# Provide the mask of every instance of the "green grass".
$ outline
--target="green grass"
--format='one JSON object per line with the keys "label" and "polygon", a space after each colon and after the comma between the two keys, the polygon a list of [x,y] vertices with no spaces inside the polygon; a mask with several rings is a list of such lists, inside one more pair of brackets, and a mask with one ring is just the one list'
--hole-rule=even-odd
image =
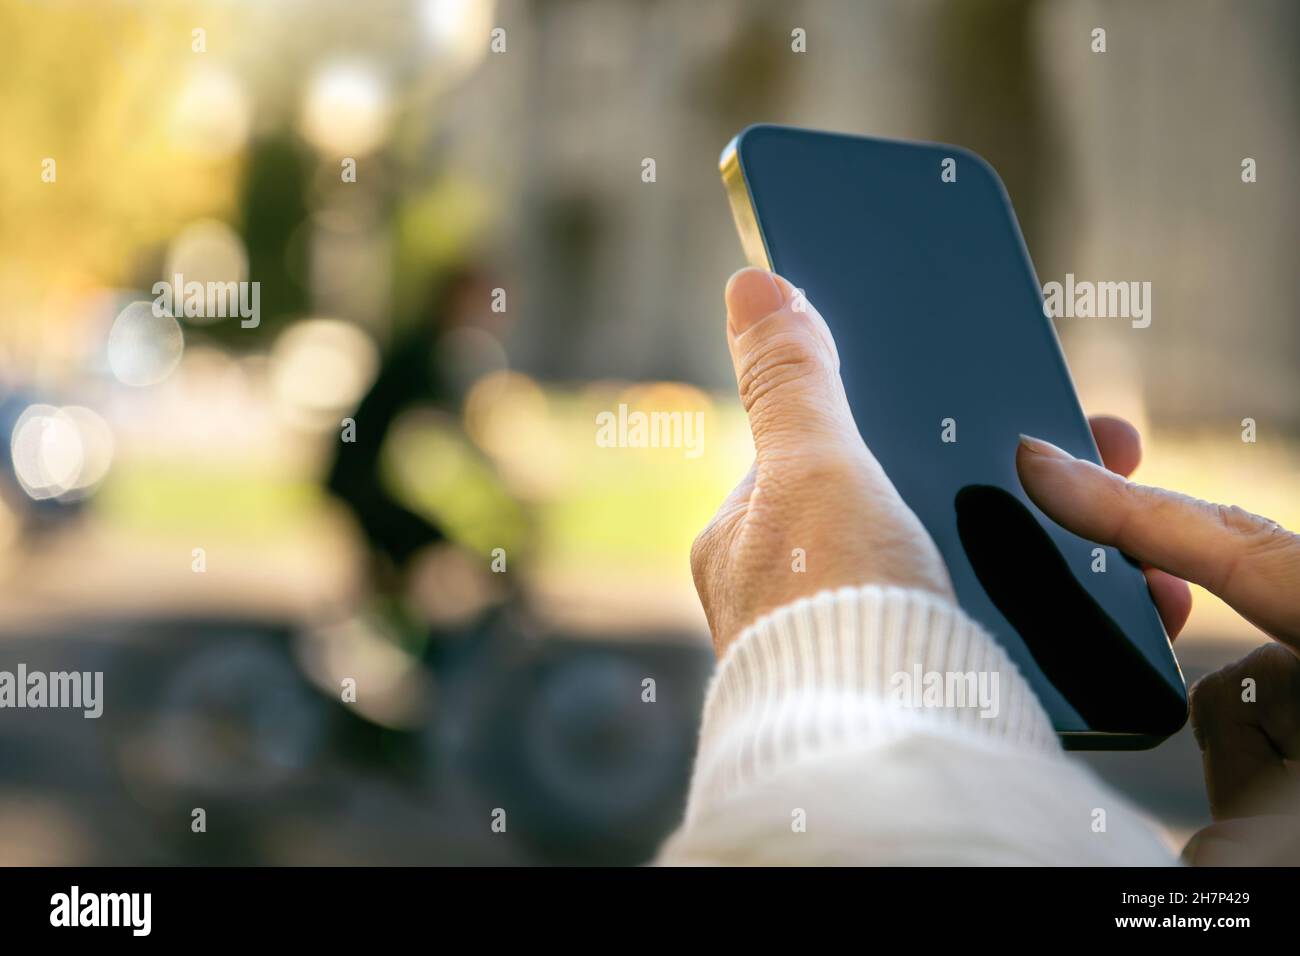
{"label": "green grass", "polygon": [[[681,565],[692,541],[747,464],[747,429],[738,410],[726,407],[708,412],[705,455],[689,460],[680,449],[599,448],[595,445],[594,404],[571,395],[556,393],[552,402],[553,440],[546,447],[547,466],[559,469],[559,477],[546,492],[521,503],[464,435],[448,429],[426,428],[385,450],[384,475],[400,500],[448,529],[454,539],[483,554],[495,546],[518,547],[526,541],[535,561],[567,567],[658,568]],[[319,520],[330,499],[314,475],[287,473],[269,463],[243,459],[215,466],[210,461],[158,456],[119,460],[94,502],[99,513],[118,527],[137,533],[163,535],[203,533],[257,544],[291,532]]]}

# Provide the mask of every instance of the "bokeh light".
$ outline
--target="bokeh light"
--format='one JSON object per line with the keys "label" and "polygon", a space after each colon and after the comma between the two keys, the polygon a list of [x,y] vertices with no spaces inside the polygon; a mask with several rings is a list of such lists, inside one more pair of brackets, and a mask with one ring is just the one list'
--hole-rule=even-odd
{"label": "bokeh light", "polygon": [[23,411],[15,425],[11,439],[11,454],[15,474],[26,493],[34,499],[40,500],[57,497],[73,487],[83,467],[84,453],[80,432],[75,421],[61,409],[47,404],[33,404]]}
{"label": "bokeh light", "polygon": [[78,492],[84,492],[99,484],[107,474],[112,464],[115,444],[112,430],[107,421],[96,411],[84,406],[65,406],[59,411],[75,425],[79,436],[82,454],[81,468],[68,490]]}
{"label": "bokeh light", "polygon": [[338,425],[337,416],[354,407],[374,379],[379,363],[378,349],[370,338],[352,324],[332,319],[307,319],[294,324],[277,339],[270,357],[271,390],[279,410],[290,423],[303,428],[316,429]]}
{"label": "bokeh light", "polygon": [[426,34],[444,72],[455,74],[469,69],[488,52],[488,39],[495,7],[493,0],[422,0],[419,8],[420,18]]}
{"label": "bokeh light", "polygon": [[374,68],[363,61],[339,61],[325,65],[313,77],[308,87],[301,120],[302,134],[318,149],[327,154],[353,157],[369,153],[383,141],[389,125],[389,94],[386,83]]}
{"label": "bokeh light", "polygon": [[187,321],[194,324],[207,324],[220,318],[210,283],[242,283],[248,278],[248,261],[245,246],[238,234],[226,223],[212,219],[200,219],[186,226],[173,240],[168,250],[164,280],[173,283],[175,275],[182,275],[184,283],[195,282],[203,283],[209,292],[202,316],[187,316]]}
{"label": "bokeh light", "polygon": [[467,395],[463,411],[464,428],[474,443],[492,458],[506,480],[520,493],[534,495],[553,490],[564,471],[564,456],[555,454],[559,439],[553,426],[547,396],[538,383],[524,374],[502,370],[485,375],[478,379]]}
{"label": "bokeh light", "polygon": [[156,384],[169,376],[179,363],[184,347],[184,337],[178,321],[169,313],[155,307],[152,301],[134,301],[121,311],[114,322],[108,338],[107,349],[108,362],[115,377],[124,384],[139,387]]}
{"label": "bokeh light", "polygon": [[20,415],[12,431],[10,452],[15,475],[24,491],[35,500],[77,497],[100,482],[108,472],[112,461],[114,445],[112,432],[106,421],[94,410],[81,406],[60,407],[39,403],[28,406]]}
{"label": "bokeh light", "polygon": [[239,152],[247,142],[251,125],[251,110],[247,94],[238,78],[222,67],[206,64],[191,69],[179,91],[172,107],[173,141],[189,152],[210,159],[221,159]]}

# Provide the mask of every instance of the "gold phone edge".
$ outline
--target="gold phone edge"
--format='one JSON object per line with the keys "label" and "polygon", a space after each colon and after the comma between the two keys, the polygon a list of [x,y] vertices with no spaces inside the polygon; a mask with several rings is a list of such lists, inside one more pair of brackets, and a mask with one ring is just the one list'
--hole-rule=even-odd
{"label": "gold phone edge", "polygon": [[749,264],[756,267],[771,270],[771,263],[754,212],[749,191],[740,162],[736,138],[731,141],[721,155],[719,167],[745,255]]}

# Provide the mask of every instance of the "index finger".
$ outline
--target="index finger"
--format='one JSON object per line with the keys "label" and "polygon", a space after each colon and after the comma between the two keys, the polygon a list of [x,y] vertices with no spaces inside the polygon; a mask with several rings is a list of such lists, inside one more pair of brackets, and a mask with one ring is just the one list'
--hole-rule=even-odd
{"label": "index finger", "polygon": [[1217,505],[1161,489],[1134,484],[1088,461],[1076,459],[1052,444],[1025,436],[1017,452],[1017,465],[1026,493],[1051,519],[1084,538],[1116,547],[1133,558],[1200,585],[1221,597],[1244,617],[1291,646],[1300,650],[1300,537],[1271,521],[1233,506]]}

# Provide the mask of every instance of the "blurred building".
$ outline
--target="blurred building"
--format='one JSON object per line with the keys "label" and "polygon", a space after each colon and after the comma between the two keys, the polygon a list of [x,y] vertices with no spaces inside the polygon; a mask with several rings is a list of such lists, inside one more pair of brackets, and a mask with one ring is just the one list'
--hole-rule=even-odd
{"label": "blurred building", "polygon": [[[1281,0],[1142,4],[1095,2],[757,2],[616,4],[575,0],[540,4],[504,2],[495,19],[509,30],[509,53],[489,58],[456,95],[456,121],[476,132],[457,145],[500,191],[501,229],[519,267],[525,312],[510,352],[518,364],[547,378],[673,376],[730,388],[718,326],[721,283],[743,260],[716,172],[717,155],[730,136],[751,122],[768,121],[886,136],[957,142],[982,152],[1006,179],[1043,282],[1065,276],[1153,284],[1153,325],[1137,330],[1115,320],[1066,320],[1059,326],[1082,390],[1113,409],[1178,425],[1234,422],[1249,415],[1280,429],[1300,429],[1300,280],[1292,264],[1300,233],[1284,170],[1297,149],[1299,11]],[[1242,183],[1242,158],[1258,161],[1259,181]],[[791,52],[791,30],[806,30],[807,53]],[[1106,53],[1091,51],[1091,31],[1106,29]],[[656,160],[656,182],[641,182],[644,158]]]}

